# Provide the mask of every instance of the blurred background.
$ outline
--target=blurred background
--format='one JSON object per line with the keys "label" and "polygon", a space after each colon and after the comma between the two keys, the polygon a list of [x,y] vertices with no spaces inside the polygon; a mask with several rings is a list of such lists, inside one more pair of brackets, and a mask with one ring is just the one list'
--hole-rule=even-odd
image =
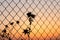
{"label": "blurred background", "polygon": [[[27,38],[30,38],[30,40],[60,40],[60,0],[0,0],[0,34],[1,32],[5,27],[5,25],[9,25],[8,26],[7,30],[6,28],[7,32],[8,33],[9,33],[12,40],[20,40],[22,38],[24,40],[26,39],[27,40],[29,39]],[[30,12],[35,15],[36,15],[35,18],[34,20],[33,18],[33,21],[30,28],[31,28],[32,32],[31,31],[29,36],[31,37],[29,37],[28,36],[23,33],[23,30],[30,26],[29,24],[29,20],[27,16],[27,13]],[[10,25],[10,22],[14,22],[14,24],[12,25]],[[19,21],[19,24],[16,23],[16,21]]]}

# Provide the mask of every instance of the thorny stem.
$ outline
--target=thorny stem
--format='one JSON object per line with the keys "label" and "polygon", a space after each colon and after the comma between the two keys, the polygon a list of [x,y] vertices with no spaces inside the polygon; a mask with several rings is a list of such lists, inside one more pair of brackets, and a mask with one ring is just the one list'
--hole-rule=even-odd
{"label": "thorny stem", "polygon": [[28,33],[28,38],[29,36],[28,40],[30,40],[30,37]]}
{"label": "thorny stem", "polygon": [[31,16],[29,19],[30,25],[31,25],[33,20],[32,20]]}
{"label": "thorny stem", "polygon": [[[31,17],[29,19],[30,24],[29,22],[30,28],[29,26],[29,31],[31,31],[31,27],[32,21],[33,21]],[[30,40],[30,35],[29,37],[30,32],[28,35],[29,38],[27,39]]]}

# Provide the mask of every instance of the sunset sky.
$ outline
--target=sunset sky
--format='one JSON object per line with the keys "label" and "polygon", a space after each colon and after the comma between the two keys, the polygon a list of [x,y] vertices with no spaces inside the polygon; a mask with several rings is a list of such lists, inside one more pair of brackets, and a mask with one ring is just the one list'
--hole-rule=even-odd
{"label": "sunset sky", "polygon": [[[57,37],[60,36],[59,34],[60,34],[60,0],[0,0],[0,29],[2,29],[0,31],[3,30],[5,26],[4,25],[8,25],[10,27],[7,29],[9,33],[12,33],[11,36],[13,36],[14,35],[17,38],[21,37],[21,34],[23,38],[27,38],[27,35],[25,35],[22,33],[23,32],[23,29],[25,29],[30,26],[29,24],[28,18],[26,14],[29,12],[32,12],[32,14],[36,15],[35,19],[33,19],[32,25],[31,25],[31,30],[33,31],[30,33],[30,36],[32,38],[34,37],[34,38],[42,38],[43,37],[43,38],[46,38],[47,37],[47,38],[50,38],[50,37]],[[12,26],[9,24],[9,22],[14,22],[14,25]],[[16,21],[19,21],[20,22],[19,25],[18,24],[16,24]],[[14,28],[13,27],[14,27]],[[13,29],[12,28],[13,28]],[[14,33],[13,33],[14,32]],[[43,39],[42,39],[43,40]]]}

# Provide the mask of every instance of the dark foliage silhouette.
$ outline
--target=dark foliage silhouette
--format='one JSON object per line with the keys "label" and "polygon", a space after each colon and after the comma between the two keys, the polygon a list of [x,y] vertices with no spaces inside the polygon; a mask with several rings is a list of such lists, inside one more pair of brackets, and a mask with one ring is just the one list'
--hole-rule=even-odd
{"label": "dark foliage silhouette", "polygon": [[32,24],[33,20],[31,17],[29,18],[30,26]]}
{"label": "dark foliage silhouette", "polygon": [[[11,40],[10,36],[9,38],[9,33],[7,33],[7,31],[8,25],[5,25],[5,27],[0,34],[0,36],[1,36],[3,40],[6,40],[3,38],[8,38],[6,39]],[[11,22],[10,25],[13,25],[13,22]]]}
{"label": "dark foliage silhouette", "polygon": [[[0,36],[1,36],[3,40],[3,37],[8,38],[8,40],[13,40],[9,37],[9,33],[7,33],[7,28],[9,28],[8,24],[7,26],[6,24],[5,27],[2,31],[2,32]],[[13,25],[15,23],[13,22],[8,22],[11,24],[9,25]],[[16,21],[17,24],[19,24],[19,21]]]}
{"label": "dark foliage silhouette", "polygon": [[17,24],[19,24],[19,21],[16,21]]}
{"label": "dark foliage silhouette", "polygon": [[23,33],[25,34],[28,34],[30,32],[26,29],[25,28]]}
{"label": "dark foliage silhouette", "polygon": [[25,29],[24,29],[23,33],[26,34],[28,34],[29,35],[31,31],[31,29],[29,28]]}
{"label": "dark foliage silhouette", "polygon": [[23,30],[23,33],[28,35],[29,38],[27,39],[30,40],[30,37],[29,36],[31,32],[31,28],[30,28],[32,23],[34,18],[35,18],[35,15],[30,12],[27,13],[27,14],[29,21],[29,25],[30,27],[27,27],[27,28]]}
{"label": "dark foliage silhouette", "polygon": [[5,25],[6,28],[8,28],[8,25]]}
{"label": "dark foliage silhouette", "polygon": [[27,15],[29,19],[30,24],[30,26],[33,21],[33,18],[35,18],[35,15],[30,12],[28,12]]}
{"label": "dark foliage silhouette", "polygon": [[29,18],[31,16],[31,12],[28,12],[27,15]]}
{"label": "dark foliage silhouette", "polygon": [[9,36],[9,40],[13,40],[10,38]]}
{"label": "dark foliage silhouette", "polygon": [[1,31],[5,33],[6,33],[6,29],[5,29],[3,30]]}
{"label": "dark foliage silhouette", "polygon": [[28,12],[27,15],[29,17],[35,18],[35,15],[30,12]]}
{"label": "dark foliage silhouette", "polygon": [[10,25],[13,25],[14,23],[15,22],[11,22]]}
{"label": "dark foliage silhouette", "polygon": [[3,38],[4,36],[4,34],[0,36]]}

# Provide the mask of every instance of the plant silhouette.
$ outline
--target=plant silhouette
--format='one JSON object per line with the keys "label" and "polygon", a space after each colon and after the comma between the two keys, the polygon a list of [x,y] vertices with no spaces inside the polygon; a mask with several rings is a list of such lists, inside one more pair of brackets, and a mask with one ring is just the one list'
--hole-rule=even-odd
{"label": "plant silhouette", "polygon": [[30,12],[28,12],[27,15],[29,17],[35,18],[35,15]]}
{"label": "plant silhouette", "polygon": [[[0,35],[2,38],[2,39],[6,40],[3,38],[8,38],[6,39],[11,40],[10,36],[9,38],[9,33],[7,33],[7,31],[8,25],[5,25],[5,27],[0,34]],[[9,23],[12,24],[14,23]]]}
{"label": "plant silhouette", "polygon": [[9,40],[13,40],[10,38],[9,36]]}
{"label": "plant silhouette", "polygon": [[16,21],[17,24],[19,24],[19,21]]}
{"label": "plant silhouette", "polygon": [[3,38],[8,38],[8,34],[5,28],[4,30],[3,28],[1,36],[2,38],[5,37]]}
{"label": "plant silhouette", "polygon": [[5,35],[1,35],[2,39],[4,36]]}
{"label": "plant silhouette", "polygon": [[13,25],[14,23],[15,22],[11,22],[10,25]]}
{"label": "plant silhouette", "polygon": [[30,39],[29,35],[31,31],[31,28],[30,28],[34,18],[35,18],[35,15],[30,12],[28,12],[27,14],[30,24],[29,22],[30,27],[27,27],[27,28],[23,30],[23,33],[28,35],[29,39],[27,40],[31,40]]}
{"label": "plant silhouette", "polygon": [[1,31],[4,33],[6,33],[6,29],[5,29]]}
{"label": "plant silhouette", "polygon": [[[3,40],[3,37],[9,39],[7,40],[12,40],[9,35],[9,33],[7,33],[7,28],[9,28],[8,24],[7,26],[6,24],[5,27],[0,34],[0,35],[2,38]],[[9,22],[11,26],[12,24],[13,26],[14,22]],[[19,24],[19,21],[16,21],[16,24]],[[26,33],[26,30],[25,31]]]}
{"label": "plant silhouette", "polygon": [[27,29],[26,30],[25,28],[23,33],[25,34],[29,33]]}
{"label": "plant silhouette", "polygon": [[29,35],[31,31],[31,29],[29,28],[25,29],[24,29],[23,33],[26,34],[28,34]]}
{"label": "plant silhouette", "polygon": [[5,28],[8,28],[8,25],[5,25]]}
{"label": "plant silhouette", "polygon": [[27,15],[29,19],[30,25],[32,24],[33,20],[34,17],[35,19],[35,15],[30,12],[28,12]]}

